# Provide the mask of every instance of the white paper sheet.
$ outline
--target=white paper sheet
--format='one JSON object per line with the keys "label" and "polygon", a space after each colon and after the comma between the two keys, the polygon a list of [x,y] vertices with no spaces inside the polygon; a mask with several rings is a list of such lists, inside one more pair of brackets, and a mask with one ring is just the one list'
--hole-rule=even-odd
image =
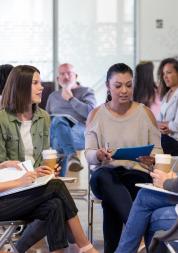
{"label": "white paper sheet", "polygon": [[169,191],[167,190],[165,190],[162,188],[157,187],[150,183],[136,183],[138,184],[134,184],[138,187],[143,188],[155,191],[169,194],[178,196],[178,193]]}
{"label": "white paper sheet", "polygon": [[[1,169],[0,170],[0,182],[4,182],[14,180],[19,178],[23,176],[26,172],[25,168],[22,165],[22,163],[19,163],[19,167],[20,165],[21,170],[20,170],[16,168],[12,167]],[[31,160],[26,160],[28,161],[24,161],[23,163],[28,170],[28,171],[32,171],[34,170]]]}

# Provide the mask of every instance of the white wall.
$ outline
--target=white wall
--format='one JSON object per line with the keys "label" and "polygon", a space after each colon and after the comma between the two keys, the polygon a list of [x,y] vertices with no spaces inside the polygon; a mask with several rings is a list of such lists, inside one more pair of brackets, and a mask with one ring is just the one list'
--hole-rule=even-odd
{"label": "white wall", "polygon": [[[161,59],[168,57],[178,56],[178,0],[136,0],[137,6],[137,12],[136,17],[137,21],[136,28],[136,32],[137,36],[136,40],[137,48],[136,52],[137,57],[136,62],[138,62],[141,60],[153,60],[157,65]],[[163,28],[156,28],[156,19],[163,19]]]}

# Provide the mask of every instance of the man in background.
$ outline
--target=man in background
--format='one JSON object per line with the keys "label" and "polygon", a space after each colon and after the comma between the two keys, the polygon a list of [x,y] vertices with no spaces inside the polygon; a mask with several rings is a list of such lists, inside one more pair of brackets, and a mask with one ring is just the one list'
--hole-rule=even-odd
{"label": "man in background", "polygon": [[67,169],[74,171],[78,171],[83,168],[81,164],[80,160],[77,155],[77,150],[83,150],[85,146],[84,139],[84,133],[86,120],[89,113],[95,106],[96,102],[93,90],[87,87],[82,86],[77,80],[77,75],[73,65],[66,63],[58,66],[58,76],[57,78],[59,86],[59,90],[52,93],[50,95],[47,102],[46,109],[52,118],[50,133],[50,139],[52,148],[56,149],[59,154],[64,154],[64,159],[62,163],[61,176],[65,176]]}

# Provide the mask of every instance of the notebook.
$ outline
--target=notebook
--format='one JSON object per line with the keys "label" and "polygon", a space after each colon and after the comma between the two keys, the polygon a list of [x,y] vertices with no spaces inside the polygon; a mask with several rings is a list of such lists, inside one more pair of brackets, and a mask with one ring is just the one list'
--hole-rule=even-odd
{"label": "notebook", "polygon": [[53,178],[54,178],[54,175],[52,174],[48,175],[42,177],[38,177],[35,181],[35,182],[28,186],[15,188],[5,191],[0,193],[0,197],[12,194],[23,191],[38,187],[42,186],[46,184]]}
{"label": "notebook", "polygon": [[50,114],[50,116],[54,117],[52,116],[56,117],[54,116],[59,116],[64,117],[71,121],[72,123],[77,124],[78,122],[79,121],[72,116],[68,114],[59,114],[55,113],[57,114],[53,113],[55,114]]}
{"label": "notebook", "polygon": [[[35,182],[28,186],[15,188],[9,190],[3,191],[5,192],[0,192],[0,197],[15,193],[23,191],[37,187],[47,184],[53,177],[54,179],[54,174],[50,174],[42,177],[38,177],[35,181]],[[21,168],[21,170],[17,170],[17,169],[12,167],[3,169],[0,169],[0,183],[17,179],[23,176],[26,172],[26,171],[22,165],[22,163],[18,163]],[[24,161],[23,163],[28,170],[29,171],[33,171],[34,169],[32,164],[30,160],[26,160],[28,161]]]}
{"label": "notebook", "polygon": [[149,145],[143,146],[131,147],[123,148],[119,148],[113,153],[112,158],[116,160],[130,160],[137,161],[137,158],[140,156],[146,156],[150,155],[151,152],[154,146],[155,145],[151,144]]}
{"label": "notebook", "polygon": [[[0,170],[0,182],[4,182],[17,179],[23,176],[26,172],[26,171],[22,165],[22,163],[17,164],[20,166],[21,170],[15,169],[17,168],[12,167],[1,169]],[[34,170],[31,160],[27,160],[23,162],[23,163],[28,170],[28,171],[32,171]]]}
{"label": "notebook", "polygon": [[146,189],[155,191],[169,194],[178,196],[178,193],[166,190],[162,188],[157,187],[150,183],[138,183],[134,185],[138,186],[136,187],[145,188]]}

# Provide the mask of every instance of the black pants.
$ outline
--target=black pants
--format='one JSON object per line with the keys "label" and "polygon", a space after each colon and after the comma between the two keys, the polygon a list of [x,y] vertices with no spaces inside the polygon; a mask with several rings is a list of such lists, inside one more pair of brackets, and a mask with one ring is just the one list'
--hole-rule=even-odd
{"label": "black pants", "polygon": [[[66,221],[73,217],[77,215],[77,209],[73,200],[65,185],[62,181],[58,180],[51,180],[47,185],[29,190],[21,192],[6,196],[0,198],[0,220],[16,220],[20,219],[25,220],[32,220],[36,219],[45,220],[47,225],[46,233],[50,251],[64,248],[68,246],[66,228]],[[38,231],[35,232],[38,233]]]}
{"label": "black pants", "polygon": [[[34,220],[34,221],[27,225],[27,226],[20,237],[16,244],[16,247],[19,253],[24,253],[31,247],[36,243],[47,235],[47,223],[46,221],[38,220]],[[69,229],[67,225],[67,238],[69,243],[75,243],[75,240],[72,233],[71,232],[70,227]]]}
{"label": "black pants", "polygon": [[168,135],[162,134],[161,137],[161,145],[163,150],[165,154],[171,154],[173,156],[178,156],[178,142],[177,140],[173,138]]}
{"label": "black pants", "polygon": [[140,171],[134,170],[128,170],[123,167],[111,168],[102,167],[93,173],[91,180],[91,188],[93,192],[96,196],[102,200],[103,214],[104,221],[103,222],[104,244],[104,253],[113,253],[118,245],[120,237],[122,230],[123,223],[126,223],[132,205],[132,201],[134,200],[139,189],[138,187],[135,187],[135,183],[152,182],[151,177],[146,173]]}

